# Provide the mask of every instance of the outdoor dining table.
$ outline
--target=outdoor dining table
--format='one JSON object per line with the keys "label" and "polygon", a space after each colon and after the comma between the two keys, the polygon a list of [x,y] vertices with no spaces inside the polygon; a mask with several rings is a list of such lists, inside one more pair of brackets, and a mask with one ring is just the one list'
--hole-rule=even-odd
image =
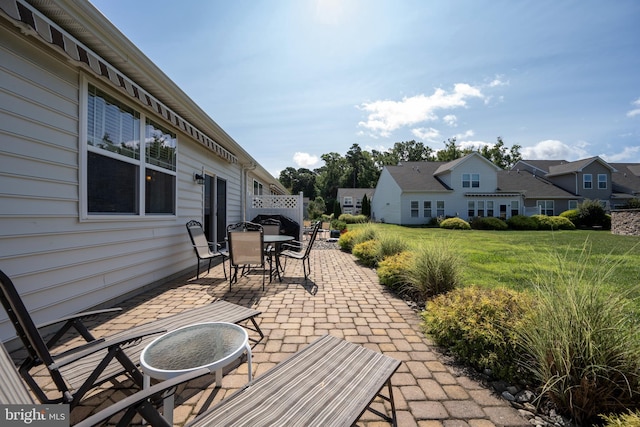
{"label": "outdoor dining table", "polygon": [[[263,235],[264,243],[274,245],[275,260],[276,266],[275,271],[279,280],[282,281],[281,272],[282,267],[281,266],[279,256],[281,245],[284,243],[290,242],[295,240],[295,236],[277,234],[279,235]],[[273,275],[273,272],[270,274]]]}
{"label": "outdoor dining table", "polygon": [[[211,322],[190,325],[167,333],[157,338],[144,348],[140,356],[141,366],[144,374],[143,385],[144,389],[150,387],[150,378],[166,380],[182,374],[203,368],[208,368],[211,372],[215,372],[215,384],[217,388],[221,386],[223,368],[238,358],[246,351],[248,366],[248,381],[252,380],[252,368],[251,347],[249,343],[247,331],[239,325],[223,322]],[[174,393],[169,393],[164,399],[164,416],[171,425],[173,423]]]}

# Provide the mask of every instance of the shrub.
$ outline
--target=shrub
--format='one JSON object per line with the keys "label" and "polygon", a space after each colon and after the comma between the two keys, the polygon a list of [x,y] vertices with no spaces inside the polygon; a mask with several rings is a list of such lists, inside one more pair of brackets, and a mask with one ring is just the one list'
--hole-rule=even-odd
{"label": "shrub", "polygon": [[631,198],[633,199],[629,199],[622,207],[624,209],[640,209],[640,198]]}
{"label": "shrub", "polygon": [[410,264],[412,262],[413,252],[409,251],[403,251],[390,256],[389,256],[381,260],[378,265],[377,272],[378,277],[381,284],[389,287],[397,291],[402,291],[406,282],[404,278],[404,275]]}
{"label": "shrub", "polygon": [[359,243],[369,240],[377,239],[377,233],[374,225],[368,224],[364,225],[349,231],[341,235],[338,241],[338,244],[342,250],[347,252],[351,252],[354,246]]}
{"label": "shrub", "polygon": [[406,285],[402,292],[411,296],[414,301],[421,303],[425,301],[430,297],[449,291],[459,286],[461,282],[460,258],[449,242],[444,240],[436,240],[422,243],[415,249],[414,257],[402,277]]}
{"label": "shrub", "polygon": [[572,210],[568,210],[561,213],[560,216],[566,218],[570,221],[576,226],[579,222],[579,213],[578,209],[570,209]]}
{"label": "shrub", "polygon": [[630,408],[638,407],[640,400],[640,320],[629,313],[634,313],[631,301],[617,289],[611,293],[612,285],[608,279],[617,265],[609,257],[595,264],[589,261],[589,252],[585,243],[577,263],[578,269],[572,266],[566,257],[555,255],[546,264],[546,269],[535,278],[534,285],[536,303],[529,318],[525,319],[519,332],[523,353],[530,355],[530,359],[523,365],[541,385],[541,394],[551,400],[560,412],[573,418],[579,425],[588,424],[595,421],[598,414],[617,412]]}
{"label": "shrub", "polygon": [[337,230],[341,231],[341,232],[347,228],[347,223],[343,221],[334,219],[334,220],[331,221],[331,229],[333,230]]}
{"label": "shrub", "polygon": [[507,223],[510,228],[516,230],[538,230],[538,222],[535,218],[523,215],[515,215],[508,219]]}
{"label": "shrub", "polygon": [[471,229],[471,227],[469,223],[459,218],[449,218],[440,222],[440,227],[446,229],[456,229],[467,230]]}
{"label": "shrub", "polygon": [[493,217],[478,217],[474,218],[470,225],[472,229],[483,230],[506,230],[508,227],[507,223],[499,218]]}
{"label": "shrub", "polygon": [[538,223],[538,229],[545,230],[574,230],[576,227],[571,221],[564,217],[557,216],[537,215],[532,216]]}
{"label": "shrub", "polygon": [[352,254],[364,265],[370,267],[375,267],[377,264],[380,252],[381,245],[379,240],[370,240],[355,244],[352,249]]}
{"label": "shrub", "polygon": [[368,221],[368,217],[364,215],[342,214],[337,218],[341,221],[343,221],[348,224],[363,223],[369,222]]}
{"label": "shrub", "polygon": [[531,306],[531,298],[526,294],[502,288],[487,289],[476,287],[468,287],[454,290],[436,297],[427,303],[426,310],[422,312],[423,328],[438,344],[452,351],[457,359],[480,370],[491,369],[496,378],[512,381],[518,377],[518,335],[514,332]]}
{"label": "shrub", "polygon": [[578,205],[578,212],[579,216],[578,225],[582,227],[589,227],[598,226],[606,228],[607,222],[605,210],[599,200],[594,200],[586,199]]}
{"label": "shrub", "polygon": [[605,422],[604,427],[640,427],[640,412],[638,411],[633,412],[629,411],[629,412],[623,414],[619,414],[603,415],[601,417]]}

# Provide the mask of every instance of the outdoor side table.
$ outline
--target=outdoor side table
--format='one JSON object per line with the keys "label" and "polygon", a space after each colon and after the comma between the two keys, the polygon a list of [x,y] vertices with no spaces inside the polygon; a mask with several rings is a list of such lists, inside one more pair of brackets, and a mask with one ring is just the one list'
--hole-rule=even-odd
{"label": "outdoor side table", "polygon": [[[223,368],[238,358],[246,351],[248,364],[248,381],[252,380],[251,348],[249,344],[247,331],[239,325],[223,322],[212,322],[191,325],[172,331],[157,338],[144,348],[140,356],[140,361],[144,376],[144,388],[148,388],[150,384],[150,378],[165,380],[204,367],[215,373],[215,387],[221,386]],[[164,416],[172,425],[174,403],[173,392],[164,398]]]}

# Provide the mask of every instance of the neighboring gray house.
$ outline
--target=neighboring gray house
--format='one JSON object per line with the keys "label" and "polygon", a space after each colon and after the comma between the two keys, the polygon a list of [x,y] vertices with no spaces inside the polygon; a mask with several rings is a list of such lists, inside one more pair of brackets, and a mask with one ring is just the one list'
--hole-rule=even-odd
{"label": "neighboring gray house", "polygon": [[405,225],[418,225],[428,223],[432,218],[453,216],[465,219],[482,216],[487,216],[507,218],[522,213],[522,193],[512,191],[504,191],[498,187],[498,177],[500,168],[476,152],[450,162],[407,162],[394,166],[385,166],[378,181],[372,202],[372,219],[376,221]]}
{"label": "neighboring gray house", "polygon": [[362,213],[362,201],[365,195],[371,203],[374,193],[374,189],[368,188],[338,188],[337,194],[337,198],[340,204],[342,214],[348,214],[357,215]]}
{"label": "neighboring gray house", "polygon": [[[538,207],[543,212],[552,212],[556,215],[568,209],[573,209],[585,199],[598,200],[602,201],[606,210],[623,206],[630,198],[639,197],[640,193],[640,164],[626,163],[608,163],[598,156],[571,162],[560,160],[521,160],[514,165],[511,172],[519,172],[524,175],[529,174],[535,177],[538,182],[544,182],[548,184],[549,194],[545,194],[544,190],[538,191],[532,187],[519,185],[519,189],[525,194],[525,204],[527,208]],[[505,188],[515,189],[517,185],[512,179],[504,181]],[[562,190],[572,196],[565,197],[557,190]],[[551,187],[557,187],[552,192]]]}
{"label": "neighboring gray house", "polygon": [[[195,258],[184,224],[192,218],[203,222],[210,241],[224,240],[226,225],[243,219],[252,195],[288,194],[281,184],[219,126],[89,2],[66,0],[1,0],[0,11],[0,268],[12,278],[37,323],[68,315],[137,291],[195,267]],[[5,341],[15,334],[4,313],[0,312],[0,340]]]}

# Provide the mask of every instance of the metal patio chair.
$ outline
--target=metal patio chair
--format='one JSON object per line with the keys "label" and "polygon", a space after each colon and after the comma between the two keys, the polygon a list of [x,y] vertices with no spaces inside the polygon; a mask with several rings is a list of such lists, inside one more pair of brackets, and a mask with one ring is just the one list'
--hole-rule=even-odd
{"label": "metal patio chair", "polygon": [[292,259],[301,261],[303,265],[304,279],[307,280],[311,272],[310,259],[310,252],[318,234],[322,223],[319,221],[314,224],[308,241],[305,248],[302,242],[285,243],[281,246],[285,249],[280,252],[279,256],[284,257],[285,261],[283,268],[286,272],[286,266],[288,259]]}
{"label": "metal patio chair", "polygon": [[221,257],[222,259],[223,269],[226,281],[227,275],[225,265],[225,261],[229,256],[228,252],[225,251],[220,244],[212,242],[208,242],[201,223],[195,220],[190,220],[186,225],[193,247],[197,257],[197,278],[199,278],[200,266],[201,260],[208,260],[208,266],[207,273],[210,271],[211,263],[215,258]]}
{"label": "metal patio chair", "polygon": [[238,222],[240,223],[228,225],[227,234],[229,252],[230,272],[229,278],[230,290],[233,283],[237,283],[238,279],[238,272],[241,271],[241,277],[247,274],[253,269],[258,268],[262,268],[262,287],[264,292],[265,286],[265,279],[268,262],[271,268],[272,263],[269,258],[265,253],[263,228],[260,224],[256,224],[251,222]]}

